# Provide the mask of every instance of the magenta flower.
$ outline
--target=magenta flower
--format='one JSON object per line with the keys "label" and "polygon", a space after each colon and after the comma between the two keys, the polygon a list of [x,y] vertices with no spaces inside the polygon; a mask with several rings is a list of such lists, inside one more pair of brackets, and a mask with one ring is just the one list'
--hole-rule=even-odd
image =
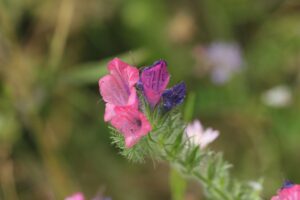
{"label": "magenta flower", "polygon": [[151,130],[151,126],[145,115],[138,110],[138,104],[139,104],[135,86],[139,78],[139,73],[137,68],[133,67],[117,58],[108,63],[108,69],[110,72],[110,74],[105,76],[99,80],[99,84],[100,92],[103,98],[106,103],[104,118],[105,121],[110,121],[112,125],[117,129],[124,135],[125,139],[125,146],[129,148],[136,144],[140,140],[142,136],[146,135]]}
{"label": "magenta flower", "polygon": [[84,195],[82,193],[78,192],[79,193],[76,193],[71,196],[65,198],[65,200],[85,200]]}
{"label": "magenta flower", "polygon": [[152,130],[151,126],[144,114],[132,107],[118,107],[115,109],[116,115],[112,120],[111,122],[114,127],[124,134],[125,138],[125,147],[130,148],[134,145],[144,136],[149,132]]}
{"label": "magenta flower", "polygon": [[274,196],[270,199],[273,200],[300,200],[300,185],[294,184],[289,181],[287,181],[283,184],[285,185],[277,192],[277,196]]}
{"label": "magenta flower", "polygon": [[142,90],[144,95],[151,106],[153,108],[160,101],[162,94],[166,88],[170,79],[170,76],[167,70],[167,64],[164,60],[160,60],[156,62],[153,65],[142,70],[140,77],[140,81],[139,86],[140,86]]}
{"label": "magenta flower", "polygon": [[108,67],[110,74],[105,76],[99,80],[99,84],[100,92],[102,96],[104,101],[106,102],[106,106],[104,118],[105,121],[110,121],[115,115],[114,108],[117,106],[131,106],[138,107],[138,101],[135,87],[134,86],[137,82],[139,78],[139,74],[138,69],[135,68],[117,58],[116,58],[109,62]]}

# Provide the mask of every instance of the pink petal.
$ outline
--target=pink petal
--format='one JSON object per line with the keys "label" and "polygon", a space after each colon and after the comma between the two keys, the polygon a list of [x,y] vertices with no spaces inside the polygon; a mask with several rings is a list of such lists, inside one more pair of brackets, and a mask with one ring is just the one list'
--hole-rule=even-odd
{"label": "pink petal", "polygon": [[101,94],[105,102],[111,103],[115,105],[130,105],[134,103],[135,103],[136,99],[137,96],[135,87],[128,88],[128,90],[120,87],[119,86],[113,77],[109,75],[106,76],[99,80],[99,85]]}
{"label": "pink petal", "polygon": [[66,198],[64,199],[67,200],[85,200],[85,199],[82,193],[79,192],[74,194],[73,195]]}
{"label": "pink petal", "polygon": [[110,103],[106,103],[104,118],[104,121],[108,122],[109,121],[115,116],[115,110],[114,112],[115,105],[114,105]]}
{"label": "pink petal", "polygon": [[110,121],[115,114],[114,109],[115,106],[128,106],[130,105],[137,108],[138,106],[138,100],[135,87],[134,86],[139,78],[139,73],[137,69],[123,62],[119,58],[115,58],[108,64],[108,68],[110,72],[110,74],[103,77],[99,80],[99,89],[104,101],[107,103],[106,106],[104,118],[105,121]]}
{"label": "pink petal", "polygon": [[122,61],[118,58],[114,58],[113,60],[109,62],[108,66],[109,72],[110,70],[111,75],[115,77],[119,83],[120,84],[127,85],[129,88],[134,86],[138,80],[139,78],[139,73],[138,69]]}
{"label": "pink petal", "polygon": [[166,88],[168,84],[170,77],[170,76],[167,70],[167,65],[165,61],[160,60],[152,65],[152,66],[146,68],[142,71],[140,80],[142,84],[144,94],[146,97],[151,106],[154,107],[159,101],[163,92]]}
{"label": "pink petal", "polygon": [[99,84],[100,92],[105,102],[110,103],[116,105],[126,105],[128,101],[130,93],[130,91],[127,85],[120,85],[115,77],[111,75],[107,75],[105,76],[99,80]]}
{"label": "pink petal", "polygon": [[129,148],[136,144],[143,136],[147,135],[147,133],[151,131],[152,128],[149,122],[143,113],[140,112],[135,108],[131,106],[127,106],[129,107],[116,107],[115,110],[116,114],[114,118],[112,119],[111,124],[123,134],[125,138],[125,145],[128,149]]}

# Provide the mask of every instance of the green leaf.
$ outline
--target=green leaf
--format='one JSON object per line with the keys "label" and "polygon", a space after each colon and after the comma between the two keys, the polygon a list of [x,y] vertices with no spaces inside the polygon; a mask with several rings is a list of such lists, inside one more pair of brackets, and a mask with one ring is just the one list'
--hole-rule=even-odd
{"label": "green leaf", "polygon": [[143,49],[139,49],[131,52],[129,52],[104,59],[99,62],[86,63],[75,67],[70,71],[65,73],[60,77],[60,81],[64,83],[66,83],[80,85],[96,83],[100,77],[104,76],[107,72],[107,71],[106,67],[108,62],[115,57],[117,57],[135,66],[141,64],[148,56],[148,55],[147,51]]}

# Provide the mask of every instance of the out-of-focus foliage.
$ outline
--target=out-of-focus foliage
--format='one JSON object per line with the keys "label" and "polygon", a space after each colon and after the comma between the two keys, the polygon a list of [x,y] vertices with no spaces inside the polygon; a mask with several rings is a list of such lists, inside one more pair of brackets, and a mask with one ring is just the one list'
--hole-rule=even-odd
{"label": "out-of-focus foliage", "polygon": [[[195,105],[193,111],[193,118],[199,118],[206,124],[220,130],[221,136],[211,147],[224,152],[224,157],[235,165],[231,172],[240,179],[249,179],[264,178],[264,187],[263,196],[268,200],[285,178],[300,182],[299,166],[300,114],[300,3],[296,0],[200,0],[193,1],[165,0],[90,0],[86,1],[72,0],[0,0],[0,181],[1,185],[0,199],[10,200],[61,199],[76,191],[84,191],[90,198],[100,190],[115,200],[170,199],[170,192],[168,182],[168,166],[163,163],[155,163],[155,167],[150,159],[143,164],[133,164],[126,161],[110,143],[107,125],[103,121],[103,112],[104,106],[99,94],[97,80],[106,73],[105,64],[111,57],[120,57],[129,63],[138,66],[148,65],[161,58],[167,60],[173,83],[185,80],[189,92],[195,93]],[[217,85],[210,80],[211,64],[207,62],[203,50],[213,42],[222,43],[234,43],[239,45],[243,56],[243,66],[226,83]],[[291,102],[280,107],[267,106],[262,100],[262,96],[266,91],[283,84],[291,93]],[[186,199],[198,199],[202,196],[198,185],[191,182],[187,187]]]}

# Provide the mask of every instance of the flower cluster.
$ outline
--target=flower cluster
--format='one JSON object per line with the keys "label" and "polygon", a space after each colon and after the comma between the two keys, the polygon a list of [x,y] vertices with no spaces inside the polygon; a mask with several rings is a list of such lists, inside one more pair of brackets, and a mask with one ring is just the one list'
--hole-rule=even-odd
{"label": "flower cluster", "polygon": [[140,101],[138,91],[142,94],[140,98],[145,98],[152,110],[157,108],[165,112],[182,103],[185,97],[186,88],[184,83],[180,83],[169,89],[166,89],[170,79],[170,76],[167,70],[167,63],[162,60],[157,61],[151,66],[143,68],[141,71],[117,58],[116,58],[109,62],[108,67],[110,74],[103,77],[99,80],[99,87],[102,97],[106,104],[104,120],[111,123],[125,138],[125,147],[130,148],[136,144],[142,137],[146,135],[152,130],[152,126],[140,107]]}
{"label": "flower cluster", "polygon": [[283,184],[283,187],[279,190],[277,195],[272,197],[271,200],[300,200],[300,185],[295,184],[291,183],[293,182],[287,181]]}

